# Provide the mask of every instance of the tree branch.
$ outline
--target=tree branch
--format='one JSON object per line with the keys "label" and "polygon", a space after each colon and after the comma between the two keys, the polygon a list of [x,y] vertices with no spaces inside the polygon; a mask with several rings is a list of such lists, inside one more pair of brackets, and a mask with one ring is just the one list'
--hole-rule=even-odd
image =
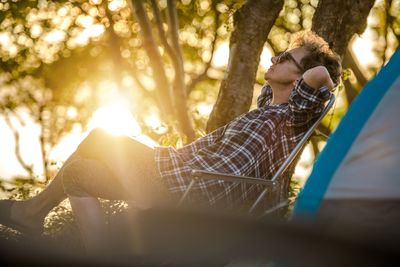
{"label": "tree branch", "polygon": [[164,46],[166,50],[172,61],[174,61],[176,65],[177,63],[177,56],[175,52],[169,43],[164,31],[163,24],[161,18],[160,9],[159,11],[158,5],[156,0],[151,0],[151,5],[153,13],[156,23],[157,31],[161,42]]}
{"label": "tree branch", "polygon": [[[342,63],[344,68],[350,68],[352,71],[358,82],[361,88],[365,87],[364,86],[368,81],[361,69],[359,64],[352,51],[350,46],[349,44],[346,50],[346,53],[344,54]],[[350,105],[355,98],[358,94],[358,92],[354,87],[349,80],[344,80],[343,83],[345,88],[345,92],[348,105]]]}
{"label": "tree branch", "polygon": [[176,64],[173,92],[170,90],[170,86],[165,71],[163,61],[153,36],[151,29],[149,20],[142,1],[131,0],[141,29],[143,40],[143,46],[150,60],[150,64],[152,68],[155,81],[160,94],[158,95],[158,99],[163,111],[163,114],[167,114],[167,117],[170,122],[173,122],[172,118],[176,116],[178,123],[178,129],[182,135],[185,135],[189,141],[194,140],[195,134],[188,115],[186,99],[186,91],[184,81],[183,60],[179,48],[177,29],[177,22],[175,5],[175,1],[167,1],[170,16],[172,36],[173,49],[175,50],[176,58],[178,64]]}
{"label": "tree branch", "polygon": [[150,64],[152,69],[154,79],[156,83],[159,94],[157,94],[157,99],[162,111],[162,114],[166,114],[167,120],[170,120],[174,117],[174,110],[172,106],[172,98],[169,86],[169,83],[165,73],[164,66],[161,56],[159,52],[152,33],[147,15],[143,5],[143,0],[131,0],[132,5],[134,8],[135,13],[141,29],[142,36],[143,42],[143,46],[150,60]]}
{"label": "tree branch", "polygon": [[113,63],[113,71],[116,81],[119,85],[120,88],[121,86],[121,79],[122,81],[121,72],[121,65],[123,65],[123,59],[122,59],[120,50],[121,48],[121,44],[119,36],[115,33],[114,28],[115,23],[113,19],[109,9],[107,8],[107,4],[108,3],[104,2],[104,8],[106,11],[105,13],[108,20],[110,24],[108,28],[109,40],[110,49],[109,49]]}
{"label": "tree branch", "polygon": [[48,176],[48,157],[47,157],[44,132],[45,124],[43,118],[43,114],[45,107],[46,106],[42,105],[39,108],[39,114],[38,121],[40,125],[41,129],[39,140],[41,152],[43,169],[43,174],[46,182],[51,178],[49,177]]}
{"label": "tree branch", "polygon": [[23,169],[27,171],[30,177],[32,177],[34,172],[33,171],[33,165],[31,164],[27,164],[22,157],[20,147],[20,135],[18,131],[14,126],[11,121],[8,113],[5,112],[4,115],[5,121],[8,126],[11,130],[13,134],[15,142],[14,151],[15,154],[18,161],[23,168]]}
{"label": "tree branch", "polygon": [[316,158],[320,152],[319,148],[318,147],[318,140],[314,139],[316,138],[311,138],[311,146],[314,154],[314,158]]}
{"label": "tree branch", "polygon": [[346,80],[342,83],[344,83],[346,97],[348,105],[349,106],[356,97],[358,94],[357,90],[355,89],[349,80]]}
{"label": "tree branch", "polygon": [[390,0],[385,0],[385,25],[382,30],[383,32],[383,36],[385,41],[383,49],[382,57],[382,61],[381,68],[383,67],[387,59],[386,56],[386,52],[388,45],[388,34],[389,20],[390,15],[389,11],[391,4],[392,1]]}
{"label": "tree branch", "polygon": [[353,53],[349,45],[346,49],[346,51],[343,57],[343,67],[348,68],[350,68],[353,72],[355,76],[361,87],[365,87],[364,86],[368,81],[368,80],[363,73],[358,62]]}
{"label": "tree branch", "polygon": [[252,99],[255,80],[261,53],[270,31],[283,6],[284,1],[280,0],[251,0],[244,3],[234,14],[234,29],[231,35],[229,49],[230,47],[228,64],[226,74],[224,79],[221,83],[217,100],[210,115],[207,125],[207,132],[210,132],[219,127],[229,122],[241,114],[248,111],[250,107]]}
{"label": "tree branch", "polygon": [[216,6],[217,6],[217,2],[216,1],[212,1],[212,3],[211,7],[214,12],[215,16],[215,20],[213,32],[214,32],[214,38],[211,44],[211,54],[210,59],[206,62],[205,67],[202,73],[193,78],[192,79],[190,83],[188,84],[187,89],[188,94],[191,94],[190,93],[196,85],[198,83],[203,80],[207,77],[207,73],[211,65],[216,46],[217,37],[218,37],[217,31],[220,25],[220,14],[217,9]]}
{"label": "tree branch", "polygon": [[328,136],[332,133],[331,129],[324,125],[325,124],[320,123],[317,128],[319,132],[320,131],[323,134],[327,136]]}
{"label": "tree branch", "polygon": [[134,61],[133,63],[129,65],[129,67],[131,70],[131,74],[140,91],[142,95],[148,98],[154,99],[157,101],[155,94],[147,90],[143,83],[142,82],[137,75],[138,71],[135,65]]}
{"label": "tree branch", "polygon": [[312,22],[312,30],[314,31],[328,42],[330,46],[335,52],[341,56],[343,56],[350,40],[356,33],[360,34],[363,33],[367,25],[367,18],[375,0],[354,1],[346,0],[336,1],[338,0],[319,0]]}
{"label": "tree branch", "polygon": [[133,77],[141,92],[145,97],[149,97],[154,98],[154,95],[150,93],[136,75],[137,71],[135,64],[130,64],[121,56],[120,49],[122,46],[121,37],[116,34],[113,27],[115,23],[113,19],[112,20],[112,15],[107,7],[105,2],[104,7],[106,11],[106,16],[110,24],[110,25],[107,31],[109,34],[110,52],[113,60],[114,70],[114,75],[118,83],[121,88],[123,87],[121,81],[122,81],[121,70],[124,68],[129,69],[131,74]]}
{"label": "tree branch", "polygon": [[174,51],[176,61],[174,65],[175,71],[175,76],[173,89],[174,97],[174,102],[180,127],[182,132],[186,135],[188,141],[190,142],[195,140],[195,133],[188,112],[187,104],[186,85],[184,79],[185,75],[184,71],[182,50],[179,43],[178,24],[177,14],[176,9],[176,4],[175,0],[167,0],[168,23],[169,25],[172,47]]}
{"label": "tree branch", "polygon": [[182,53],[179,42],[179,36],[178,31],[179,27],[178,26],[178,22],[176,10],[176,5],[175,0],[167,0],[167,15],[170,35],[172,44],[172,48],[174,49],[177,59],[183,70],[183,58]]}

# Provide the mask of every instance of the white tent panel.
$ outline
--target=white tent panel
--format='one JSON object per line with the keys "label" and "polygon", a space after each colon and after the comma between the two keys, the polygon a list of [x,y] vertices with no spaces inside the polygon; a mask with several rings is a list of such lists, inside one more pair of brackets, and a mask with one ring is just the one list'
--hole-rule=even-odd
{"label": "white tent panel", "polygon": [[335,173],[326,192],[325,199],[341,199],[345,198],[356,199],[400,199],[400,76],[392,85],[372,114],[353,144],[345,158]]}

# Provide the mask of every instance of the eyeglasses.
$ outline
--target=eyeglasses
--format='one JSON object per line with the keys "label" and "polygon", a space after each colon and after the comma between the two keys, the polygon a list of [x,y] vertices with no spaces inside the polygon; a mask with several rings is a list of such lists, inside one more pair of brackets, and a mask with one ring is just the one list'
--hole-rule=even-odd
{"label": "eyeglasses", "polygon": [[277,56],[276,59],[275,63],[281,63],[288,60],[292,61],[301,73],[303,73],[303,68],[288,51],[285,51]]}

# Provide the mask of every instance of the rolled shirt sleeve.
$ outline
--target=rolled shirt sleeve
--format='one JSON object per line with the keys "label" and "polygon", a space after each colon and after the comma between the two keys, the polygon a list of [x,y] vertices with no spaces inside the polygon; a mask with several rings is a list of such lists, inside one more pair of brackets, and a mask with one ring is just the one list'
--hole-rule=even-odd
{"label": "rolled shirt sleeve", "polygon": [[287,125],[291,127],[295,127],[307,125],[310,121],[321,113],[324,107],[324,103],[329,99],[332,94],[326,85],[318,89],[315,89],[306,84],[302,77],[296,84],[289,98],[289,117],[287,121]]}

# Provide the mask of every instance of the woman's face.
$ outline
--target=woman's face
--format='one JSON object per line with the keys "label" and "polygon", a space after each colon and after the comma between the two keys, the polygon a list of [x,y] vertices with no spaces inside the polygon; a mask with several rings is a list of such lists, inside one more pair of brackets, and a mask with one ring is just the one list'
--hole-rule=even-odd
{"label": "woman's face", "polygon": [[278,83],[285,84],[292,83],[301,77],[303,70],[301,64],[300,66],[301,59],[305,56],[307,52],[304,48],[295,48],[290,50],[286,51],[279,55],[271,58],[272,63],[271,67],[267,70],[264,76],[265,80],[271,83]]}

